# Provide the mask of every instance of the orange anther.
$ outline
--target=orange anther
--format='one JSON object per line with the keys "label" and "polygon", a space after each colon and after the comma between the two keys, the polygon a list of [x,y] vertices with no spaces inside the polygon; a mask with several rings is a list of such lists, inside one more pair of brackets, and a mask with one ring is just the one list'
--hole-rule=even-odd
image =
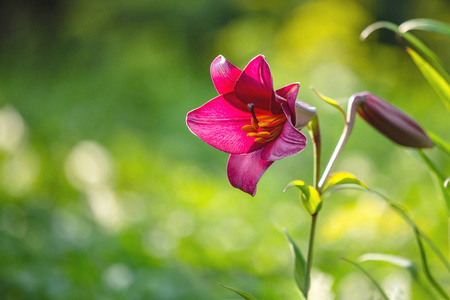
{"label": "orange anther", "polygon": [[267,131],[261,131],[263,132],[258,132],[257,135],[259,137],[265,138],[269,138],[271,135],[271,133]]}
{"label": "orange anther", "polygon": [[255,130],[253,126],[251,125],[245,125],[240,129],[244,131],[254,132]]}

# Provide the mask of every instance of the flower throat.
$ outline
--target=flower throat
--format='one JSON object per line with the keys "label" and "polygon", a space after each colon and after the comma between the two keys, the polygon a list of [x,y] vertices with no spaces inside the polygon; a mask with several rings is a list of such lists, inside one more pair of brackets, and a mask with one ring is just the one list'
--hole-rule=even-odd
{"label": "flower throat", "polygon": [[257,116],[255,112],[255,106],[253,103],[249,103],[247,106],[252,116],[251,121],[251,125],[245,125],[240,129],[247,132],[247,136],[253,138],[255,142],[262,144],[269,142],[273,140],[279,136],[282,131],[284,124],[286,121],[286,117],[284,114],[274,115],[269,113],[267,114],[261,114]]}

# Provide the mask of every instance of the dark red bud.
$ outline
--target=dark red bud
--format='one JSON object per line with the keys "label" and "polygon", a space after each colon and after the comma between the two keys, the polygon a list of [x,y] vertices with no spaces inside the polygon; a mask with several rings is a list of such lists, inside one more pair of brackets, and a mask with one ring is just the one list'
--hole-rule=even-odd
{"label": "dark red bud", "polygon": [[363,92],[354,95],[354,97],[360,99],[357,110],[360,116],[365,119],[368,123],[384,135],[396,143],[407,147],[420,148],[427,148],[432,147],[435,145],[417,122],[396,107],[372,94],[368,92]]}

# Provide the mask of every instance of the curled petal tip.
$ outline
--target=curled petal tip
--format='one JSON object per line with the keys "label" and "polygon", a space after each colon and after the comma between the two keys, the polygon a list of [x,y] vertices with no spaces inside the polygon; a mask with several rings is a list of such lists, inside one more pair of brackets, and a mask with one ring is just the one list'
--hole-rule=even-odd
{"label": "curled petal tip", "polygon": [[242,71],[231,63],[224,57],[224,56],[220,55],[215,58],[211,64],[210,69],[211,77],[214,85],[219,94],[223,94],[231,92],[234,90],[234,86]]}
{"label": "curled petal tip", "polygon": [[316,108],[298,100],[296,100],[295,103],[295,107],[296,119],[295,128],[300,129],[306,126],[313,117],[316,116],[317,112]]}

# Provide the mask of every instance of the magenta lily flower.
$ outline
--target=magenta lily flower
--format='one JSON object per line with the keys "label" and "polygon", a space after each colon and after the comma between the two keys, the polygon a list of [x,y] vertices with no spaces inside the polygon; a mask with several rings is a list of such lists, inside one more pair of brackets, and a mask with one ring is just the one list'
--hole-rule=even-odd
{"label": "magenta lily flower", "polygon": [[299,130],[306,125],[316,114],[316,109],[296,99],[300,85],[295,83],[274,91],[270,69],[264,57],[260,55],[250,61],[243,71],[236,67],[222,56],[218,56],[211,64],[211,77],[219,96],[187,114],[187,125],[191,131],[201,139],[215,148],[230,154],[227,167],[227,175],[232,186],[254,196],[256,192],[256,185],[263,174],[274,161],[293,155],[303,150],[306,145],[306,138]]}

